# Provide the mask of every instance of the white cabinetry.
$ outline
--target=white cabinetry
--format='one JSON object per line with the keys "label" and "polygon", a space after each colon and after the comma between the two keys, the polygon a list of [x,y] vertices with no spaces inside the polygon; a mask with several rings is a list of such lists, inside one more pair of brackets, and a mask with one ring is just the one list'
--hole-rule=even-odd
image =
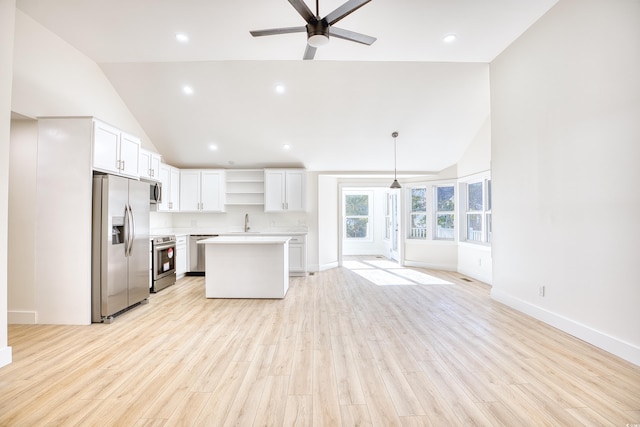
{"label": "white cabinetry", "polygon": [[135,137],[125,133],[116,128],[96,120],[93,121],[93,169],[113,174],[136,178],[139,178],[139,162],[140,140]]}
{"label": "white cabinetry", "polygon": [[292,236],[289,242],[289,276],[305,276],[307,271],[306,260],[307,259],[306,252],[306,236],[300,235]]}
{"label": "white cabinetry", "polygon": [[180,211],[203,212],[224,212],[225,190],[225,170],[194,170],[184,169],[180,171]]}
{"label": "white cabinetry", "polygon": [[187,235],[176,235],[176,264],[175,262],[176,269],[176,273],[177,279],[181,278],[186,274],[187,268]]}
{"label": "white cabinetry", "polygon": [[162,201],[158,205],[157,210],[161,212],[179,211],[180,189],[180,170],[174,167],[160,162],[159,171],[159,178],[162,185]]}
{"label": "white cabinetry", "polygon": [[265,169],[264,174],[264,188],[265,212],[302,211],[306,211],[306,177],[305,170],[301,169]]}
{"label": "white cabinetry", "polygon": [[264,205],[264,171],[260,169],[230,169],[226,171],[226,205]]}
{"label": "white cabinetry", "polygon": [[139,172],[140,178],[142,178],[156,181],[160,181],[160,170],[161,156],[157,154],[144,149],[140,149],[139,158]]}

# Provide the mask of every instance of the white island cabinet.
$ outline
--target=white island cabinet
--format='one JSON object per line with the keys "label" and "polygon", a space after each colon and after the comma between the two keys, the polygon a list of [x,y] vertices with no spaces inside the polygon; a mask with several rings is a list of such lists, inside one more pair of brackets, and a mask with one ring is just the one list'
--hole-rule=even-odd
{"label": "white island cabinet", "polygon": [[289,243],[290,237],[280,236],[220,236],[198,241],[198,244],[206,245],[205,254],[205,294],[207,298],[284,298],[287,292],[289,283]]}

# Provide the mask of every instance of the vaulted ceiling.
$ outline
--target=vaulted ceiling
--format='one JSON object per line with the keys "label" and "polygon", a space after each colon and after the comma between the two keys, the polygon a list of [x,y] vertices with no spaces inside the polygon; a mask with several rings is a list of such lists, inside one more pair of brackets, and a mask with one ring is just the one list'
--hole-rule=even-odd
{"label": "vaulted ceiling", "polygon": [[[18,8],[97,62],[168,164],[184,167],[236,167],[303,166],[316,171],[390,171],[393,167],[393,131],[398,131],[398,171],[438,171],[456,163],[490,116],[489,83],[489,63],[558,1],[554,0],[373,0],[340,21],[335,26],[378,38],[370,47],[332,37],[328,45],[318,48],[314,61],[302,61],[307,34],[299,33],[253,38],[248,31],[253,30],[304,25],[303,19],[287,0],[246,0],[242,2],[214,0],[133,0],[17,0]],[[322,17],[341,5],[343,0],[320,0],[319,11]],[[189,35],[188,43],[175,40],[176,32]],[[442,37],[455,33],[456,40],[447,44]],[[275,91],[278,84],[284,85],[284,93]],[[183,93],[185,85],[194,91],[190,94]],[[313,12],[317,4],[306,1]]]}

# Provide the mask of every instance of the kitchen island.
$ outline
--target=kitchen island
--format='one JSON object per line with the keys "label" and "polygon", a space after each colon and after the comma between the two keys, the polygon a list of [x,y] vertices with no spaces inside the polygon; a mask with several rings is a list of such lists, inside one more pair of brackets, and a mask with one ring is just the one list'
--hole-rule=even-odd
{"label": "kitchen island", "polygon": [[198,241],[198,245],[205,245],[205,293],[207,298],[284,298],[288,289],[289,277],[289,243],[290,237],[282,236],[239,235],[214,237]]}

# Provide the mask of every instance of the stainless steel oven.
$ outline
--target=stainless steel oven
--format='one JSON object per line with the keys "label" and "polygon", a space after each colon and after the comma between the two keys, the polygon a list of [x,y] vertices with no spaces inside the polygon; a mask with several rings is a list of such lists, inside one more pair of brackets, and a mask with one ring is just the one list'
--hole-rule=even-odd
{"label": "stainless steel oven", "polygon": [[151,292],[157,292],[169,286],[173,285],[176,281],[176,237],[172,235],[170,236],[163,236],[152,238],[152,281]]}

